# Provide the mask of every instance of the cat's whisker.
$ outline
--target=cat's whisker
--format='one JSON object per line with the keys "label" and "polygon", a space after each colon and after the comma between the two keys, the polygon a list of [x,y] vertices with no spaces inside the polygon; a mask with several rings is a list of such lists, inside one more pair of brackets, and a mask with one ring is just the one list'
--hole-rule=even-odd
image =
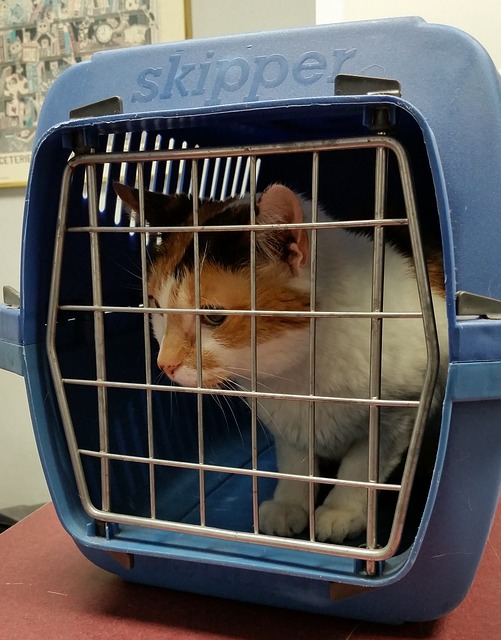
{"label": "cat's whisker", "polygon": [[208,246],[206,245],[204,249],[203,255],[200,258],[200,271],[202,271],[203,267],[204,267],[207,256],[208,250]]}
{"label": "cat's whisker", "polygon": [[[276,380],[281,380],[287,382],[297,382],[295,379],[276,374],[274,374],[257,370],[257,376],[261,378],[263,377],[268,378],[272,378]],[[250,370],[247,368],[241,368],[232,366],[228,371],[232,372],[242,378],[250,381],[250,376],[245,376],[240,373],[240,371],[244,371],[250,374]],[[266,388],[272,389],[269,386],[264,384],[260,378],[259,384]]]}
{"label": "cat's whisker", "polygon": [[[242,380],[246,381],[250,384],[246,387],[233,379],[228,380],[233,386],[234,390],[245,392],[249,390],[251,380],[251,376],[246,376],[240,373],[237,374]],[[258,385],[262,390],[266,390],[270,392],[274,392],[271,386],[266,385],[259,380]],[[234,368],[228,371],[228,374],[235,373]],[[244,371],[244,369],[241,370]]]}
{"label": "cat's whisker", "polygon": [[[220,409],[225,419],[226,425],[229,431],[231,427],[228,418],[228,412],[224,409],[222,401],[224,399],[232,416],[234,424],[237,428],[243,446],[244,443],[244,439],[236,416],[232,407],[230,399],[226,395],[222,394],[212,394],[211,397],[213,398]],[[229,382],[225,376],[215,374],[216,379],[218,379],[218,386],[224,388]]]}
{"label": "cat's whisker", "polygon": [[134,278],[142,282],[142,277],[141,273],[136,273],[130,269],[123,267],[123,265],[120,265],[122,270],[123,271],[128,274],[132,276]]}
{"label": "cat's whisker", "polygon": [[[232,416],[234,424],[238,431],[242,445],[244,445],[244,439],[242,431],[240,425],[233,408],[230,398],[224,395],[219,397],[222,405],[222,398],[225,401]],[[226,411],[224,415],[227,415]],[[228,427],[229,425],[227,421]]]}
{"label": "cat's whisker", "polygon": [[222,404],[221,397],[219,394],[213,394],[211,396],[219,408],[225,420],[227,428],[227,430],[229,430],[229,426],[228,417],[224,409]]}
{"label": "cat's whisker", "polygon": [[[257,404],[261,412],[263,412],[267,417],[266,423],[269,425],[271,424],[275,426],[280,433],[280,429],[271,415],[262,402],[260,402],[258,398]],[[227,379],[224,384],[230,389],[244,392],[248,390],[244,386],[240,384],[236,381],[232,379]],[[258,421],[261,425],[263,431],[266,435],[267,441],[269,445],[270,442],[269,435],[267,431],[262,424],[262,421]],[[239,376],[242,377],[250,381],[250,378],[246,378],[243,376]]]}
{"label": "cat's whisker", "polygon": [[228,389],[232,389],[238,391],[242,391],[242,392],[247,390],[246,388],[235,380],[230,378],[225,380]]}

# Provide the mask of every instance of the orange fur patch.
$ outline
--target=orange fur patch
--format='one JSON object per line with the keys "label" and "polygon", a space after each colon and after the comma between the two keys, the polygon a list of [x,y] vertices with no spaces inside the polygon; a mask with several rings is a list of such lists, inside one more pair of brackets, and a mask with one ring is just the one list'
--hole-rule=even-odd
{"label": "orange fur patch", "polygon": [[445,282],[443,262],[443,258],[442,253],[438,251],[435,251],[427,256],[427,267],[430,284],[433,291],[438,295],[445,298]]}
{"label": "orange fur patch", "polygon": [[[250,276],[250,268],[243,268],[236,271],[224,269],[210,264],[203,266],[200,279],[200,298],[201,306],[205,306],[238,311],[251,309]],[[256,309],[263,311],[309,311],[309,293],[301,291],[293,286],[294,279],[288,266],[282,263],[271,263],[256,267]],[[251,316],[229,315],[221,325],[211,329],[215,339],[224,346],[231,348],[249,347],[251,338]],[[305,327],[309,322],[309,318],[278,316],[271,317],[261,316],[256,321],[258,343],[263,343],[281,334],[284,330]],[[186,336],[195,334],[195,314],[168,314],[168,338],[165,342],[186,342]],[[170,303],[171,308],[195,309],[195,282],[193,272],[189,272],[172,292]],[[162,273],[169,272],[166,266]],[[187,352],[186,346],[182,351]]]}
{"label": "orange fur patch", "polygon": [[[430,286],[433,292],[440,297],[445,298],[445,280],[443,264],[443,257],[441,252],[437,250],[431,251],[428,250],[425,254],[426,265]],[[414,262],[412,257],[407,256],[406,261],[415,278],[416,275]]]}

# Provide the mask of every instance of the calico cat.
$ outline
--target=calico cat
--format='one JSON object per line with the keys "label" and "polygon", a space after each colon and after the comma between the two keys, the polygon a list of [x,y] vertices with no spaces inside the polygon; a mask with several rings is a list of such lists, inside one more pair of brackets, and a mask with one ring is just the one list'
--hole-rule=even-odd
{"label": "calico cat", "polygon": [[[232,381],[250,390],[251,362],[251,321],[249,316],[223,314],[225,310],[250,310],[250,242],[248,230],[199,232],[200,272],[200,305],[207,312],[201,316],[202,385],[211,389]],[[310,230],[280,228],[255,232],[256,310],[310,311]],[[316,309],[323,311],[371,311],[373,245],[371,238],[338,228],[317,231],[317,262]],[[316,320],[315,394],[322,396],[367,398],[369,389],[370,319],[322,318]],[[310,318],[292,315],[257,317],[257,390],[282,394],[310,394]],[[315,405],[315,446],[317,465],[323,459],[339,462],[337,478],[367,482],[368,438],[368,406],[336,402],[320,402]],[[383,327],[382,398],[419,399],[427,357],[421,318],[413,319],[384,319]],[[147,285],[151,303],[159,308],[195,309],[194,241],[192,232],[164,233],[154,247]],[[289,399],[259,398],[258,415],[275,437],[278,469],[287,474],[309,475],[308,436],[309,403]],[[166,314],[152,314],[153,331],[159,344],[158,367],[173,381],[183,386],[198,386],[194,314]],[[367,490],[355,486],[334,486],[314,514],[316,539],[339,543],[362,532],[366,528]],[[292,536],[301,533],[308,525],[309,483],[280,479],[272,499],[259,505],[259,530],[269,535]],[[385,253],[384,311],[418,311],[420,307],[412,261],[388,243]],[[382,408],[380,414],[380,481],[384,483],[408,447],[415,416],[415,408]],[[294,223],[311,220],[311,203],[281,184],[271,185],[257,198],[256,217],[257,224]],[[182,194],[168,196],[152,192],[144,192],[145,215],[151,226],[192,225],[193,215],[191,198]],[[207,226],[249,224],[250,218],[249,197],[199,203],[199,223]],[[447,359],[447,328],[441,267],[438,262],[429,265],[441,355],[438,390],[443,384]],[[115,190],[131,213],[139,210],[138,190],[116,183]],[[437,410],[441,391],[436,391],[433,403]],[[320,209],[319,221],[330,220]]]}

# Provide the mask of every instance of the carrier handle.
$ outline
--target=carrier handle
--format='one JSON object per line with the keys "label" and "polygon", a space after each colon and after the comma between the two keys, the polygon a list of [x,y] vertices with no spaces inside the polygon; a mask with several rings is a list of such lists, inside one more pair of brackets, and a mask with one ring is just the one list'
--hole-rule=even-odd
{"label": "carrier handle", "polygon": [[501,320],[501,300],[464,291],[458,291],[456,298],[456,311],[458,316],[466,316],[470,315],[488,319],[497,320]]}
{"label": "carrier handle", "polygon": [[4,286],[3,290],[4,304],[0,304],[0,368],[23,376],[24,370],[23,366],[24,358],[24,348],[21,342],[20,319],[20,294],[12,287]]}

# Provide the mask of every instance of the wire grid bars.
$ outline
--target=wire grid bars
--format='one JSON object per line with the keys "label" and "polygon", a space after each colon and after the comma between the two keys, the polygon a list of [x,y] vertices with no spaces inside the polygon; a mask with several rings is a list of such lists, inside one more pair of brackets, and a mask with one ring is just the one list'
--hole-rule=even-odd
{"label": "wire grid bars", "polygon": [[[113,150],[112,140],[104,153],[93,150],[70,157],[62,182],[47,330],[47,350],[57,398],[80,497],[86,513],[99,522],[207,536],[211,538],[328,554],[365,561],[367,574],[376,574],[376,562],[392,556],[398,548],[409,499],[422,436],[432,399],[438,368],[438,345],[426,267],[421,246],[412,178],[405,150],[397,140],[384,136],[226,148],[177,148],[170,142],[167,148]],[[223,388],[205,389],[202,384],[201,316],[207,312],[200,303],[199,234],[209,229],[199,223],[199,198],[222,198],[247,192],[250,196],[251,224],[240,227],[250,233],[250,308],[224,312],[250,317],[252,357],[250,391]],[[311,272],[310,311],[264,311],[256,308],[256,233],[264,227],[256,224],[256,203],[260,162],[290,155],[311,154],[312,221],[292,225],[310,230]],[[316,304],[317,236],[326,227],[362,227],[374,232],[371,311],[319,311]],[[366,318],[370,323],[369,396],[360,398],[321,396],[316,393],[315,333],[319,319]],[[368,406],[370,450],[366,482],[358,482],[317,476],[315,470],[315,405],[330,401]],[[257,389],[257,318],[264,315],[283,317],[288,313],[309,318],[310,356],[307,393],[286,397]],[[374,216],[366,220],[318,222],[319,163],[323,153],[368,149],[375,153]],[[284,474],[260,466],[260,428],[256,412],[261,398],[275,398],[308,404],[309,476]],[[159,309],[150,305],[146,285],[148,277],[148,244],[157,235],[171,231],[194,233],[195,309]],[[381,399],[382,334],[385,318],[422,319],[428,360],[420,399]],[[195,315],[197,375],[197,388],[170,386],[157,379],[152,354],[153,340],[150,333],[150,316],[160,313],[182,313]],[[315,486],[337,484],[362,488],[368,493],[368,524],[364,548],[318,542],[315,538]],[[250,408],[249,465],[210,460],[207,454],[205,400],[209,396],[220,398],[245,397]],[[260,482],[282,478],[309,484],[309,531],[302,539],[263,535],[259,530]],[[408,226],[414,259],[421,308],[411,313],[383,311],[385,227]],[[379,414],[382,407],[413,407],[416,417],[402,479],[397,485],[379,481]],[[136,304],[109,304],[104,293],[103,244],[133,237],[140,264],[141,292]],[[249,479],[251,523],[243,528],[225,526],[207,519],[208,479],[216,474]],[[173,394],[195,396],[194,459],[158,452],[157,433],[176,429],[176,424],[162,424],[155,412],[155,402],[172,403]],[[147,224],[144,211],[145,189],[152,187],[167,193],[185,191],[193,194],[193,225],[182,227],[154,227]],[[109,372],[114,356],[108,322],[116,317],[133,318],[141,340],[143,379]],[[119,452],[110,434],[116,430],[117,417],[110,411],[112,393],[141,394],[144,407],[140,420],[146,432],[144,446]],[[91,318],[93,364],[89,371],[79,371],[78,362],[63,366],[57,338],[63,316]],[[165,515],[158,507],[160,494],[167,493],[167,500],[184,500],[182,493],[168,498],[171,487],[159,483],[159,469],[196,473],[196,523]],[[86,245],[91,293],[87,301],[74,303],[62,298],[63,260],[67,243],[77,237]],[[122,217],[116,203],[112,223],[101,215],[109,199],[110,176],[132,176],[139,191],[139,218],[132,223]],[[131,490],[113,480],[112,466],[121,462],[142,470],[141,481],[146,488],[148,504],[141,509],[116,508],[116,494]],[[392,154],[397,162],[406,211],[405,218],[385,218],[388,155]],[[398,497],[388,540],[383,547],[378,539],[377,506],[379,492],[396,492]],[[74,389],[91,389],[94,408],[83,438],[75,426],[77,413],[88,409],[74,406]],[[71,203],[75,189],[75,175],[84,173],[80,188],[88,220],[72,222]],[[97,492],[90,489],[90,474],[99,475]],[[132,421],[118,426],[127,433],[139,427]],[[228,228],[212,227],[213,231],[237,230],[233,224]]]}

